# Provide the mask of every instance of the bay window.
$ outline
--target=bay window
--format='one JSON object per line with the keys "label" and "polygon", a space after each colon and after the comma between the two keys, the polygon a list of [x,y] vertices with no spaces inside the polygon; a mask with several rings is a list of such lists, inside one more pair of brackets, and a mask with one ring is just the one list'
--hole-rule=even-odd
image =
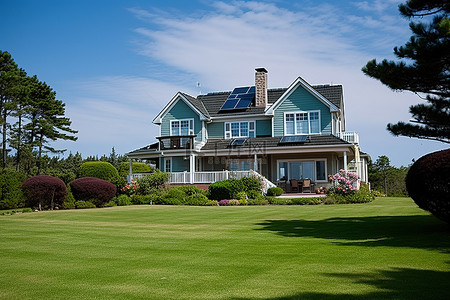
{"label": "bay window", "polygon": [[256,136],[256,130],[255,121],[244,121],[242,122],[225,122],[225,137],[226,139],[235,138],[239,138],[248,137],[252,138]]}
{"label": "bay window", "polygon": [[301,112],[285,113],[285,118],[284,122],[285,128],[285,135],[301,135],[316,134],[320,134],[320,111],[307,111],[305,112]]}

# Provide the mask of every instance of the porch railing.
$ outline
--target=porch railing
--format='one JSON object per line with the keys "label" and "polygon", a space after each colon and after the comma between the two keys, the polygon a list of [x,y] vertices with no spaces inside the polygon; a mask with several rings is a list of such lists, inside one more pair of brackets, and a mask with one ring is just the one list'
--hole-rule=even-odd
{"label": "porch railing", "polygon": [[355,132],[342,132],[337,136],[342,139],[350,143],[355,144],[359,144],[359,135]]}
{"label": "porch railing", "polygon": [[[191,173],[186,171],[187,172],[173,172],[170,174],[169,183],[172,184],[192,184],[190,183],[199,184],[206,184],[224,180],[232,178],[239,179],[246,177],[254,177],[261,181],[262,185],[262,190],[264,194],[267,193],[268,188],[276,186],[266,178],[257,172],[252,170],[246,171],[232,171],[224,170],[222,171],[213,171],[197,172],[193,172],[193,180],[191,180]],[[145,173],[136,173],[131,175],[133,180],[139,179],[145,176],[150,175]]]}

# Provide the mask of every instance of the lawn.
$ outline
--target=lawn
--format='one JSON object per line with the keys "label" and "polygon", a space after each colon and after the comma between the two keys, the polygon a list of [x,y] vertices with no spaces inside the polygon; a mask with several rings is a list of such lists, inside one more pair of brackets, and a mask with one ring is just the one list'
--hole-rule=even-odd
{"label": "lawn", "polygon": [[369,204],[301,206],[195,207],[189,206],[136,206],[83,210],[37,212],[0,216],[0,299],[239,299],[450,299],[450,227],[417,207],[410,198],[378,198]]}

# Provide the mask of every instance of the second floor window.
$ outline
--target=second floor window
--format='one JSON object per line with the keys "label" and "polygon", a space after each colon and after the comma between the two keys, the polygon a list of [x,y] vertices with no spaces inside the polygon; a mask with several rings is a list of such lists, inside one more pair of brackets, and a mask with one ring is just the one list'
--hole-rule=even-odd
{"label": "second floor window", "polygon": [[285,135],[299,135],[316,134],[320,134],[320,111],[307,111],[307,112],[285,113]]}
{"label": "second floor window", "polygon": [[255,132],[256,130],[255,121],[245,121],[241,122],[226,122],[225,125],[225,139],[234,138],[248,137],[252,138],[256,136]]}
{"label": "second floor window", "polygon": [[192,119],[187,119],[183,120],[170,120],[171,128],[170,136],[181,136],[190,135],[194,134],[194,120]]}

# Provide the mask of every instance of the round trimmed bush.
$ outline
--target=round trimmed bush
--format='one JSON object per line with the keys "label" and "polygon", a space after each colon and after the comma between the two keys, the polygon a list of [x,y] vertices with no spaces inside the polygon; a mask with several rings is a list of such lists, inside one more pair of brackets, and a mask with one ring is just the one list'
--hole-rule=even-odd
{"label": "round trimmed bush", "polygon": [[115,196],[116,192],[116,186],[110,182],[106,180],[101,179],[94,177],[83,177],[75,180],[70,183],[71,192],[76,200],[81,201],[88,201],[92,202],[95,206],[100,207],[107,203]]}
{"label": "round trimmed bush", "polygon": [[284,190],[282,188],[278,187],[272,187],[267,190],[267,196],[279,196],[283,194],[284,192]]}
{"label": "round trimmed bush", "polygon": [[40,175],[29,178],[23,182],[22,187],[27,198],[29,206],[49,206],[52,208],[56,205],[62,205],[64,202],[68,193],[67,188],[64,182],[60,179],[52,176],[46,175]]}
{"label": "round trimmed bush", "polygon": [[81,165],[78,170],[78,177],[95,177],[100,179],[107,180],[114,183],[118,181],[119,174],[117,170],[113,165],[108,162],[98,161],[89,161],[82,164]]}
{"label": "round trimmed bush", "polygon": [[431,213],[438,218],[450,224],[450,153],[450,149],[448,149],[425,155],[417,160],[411,167],[406,177],[406,187],[410,196],[419,207]]}

